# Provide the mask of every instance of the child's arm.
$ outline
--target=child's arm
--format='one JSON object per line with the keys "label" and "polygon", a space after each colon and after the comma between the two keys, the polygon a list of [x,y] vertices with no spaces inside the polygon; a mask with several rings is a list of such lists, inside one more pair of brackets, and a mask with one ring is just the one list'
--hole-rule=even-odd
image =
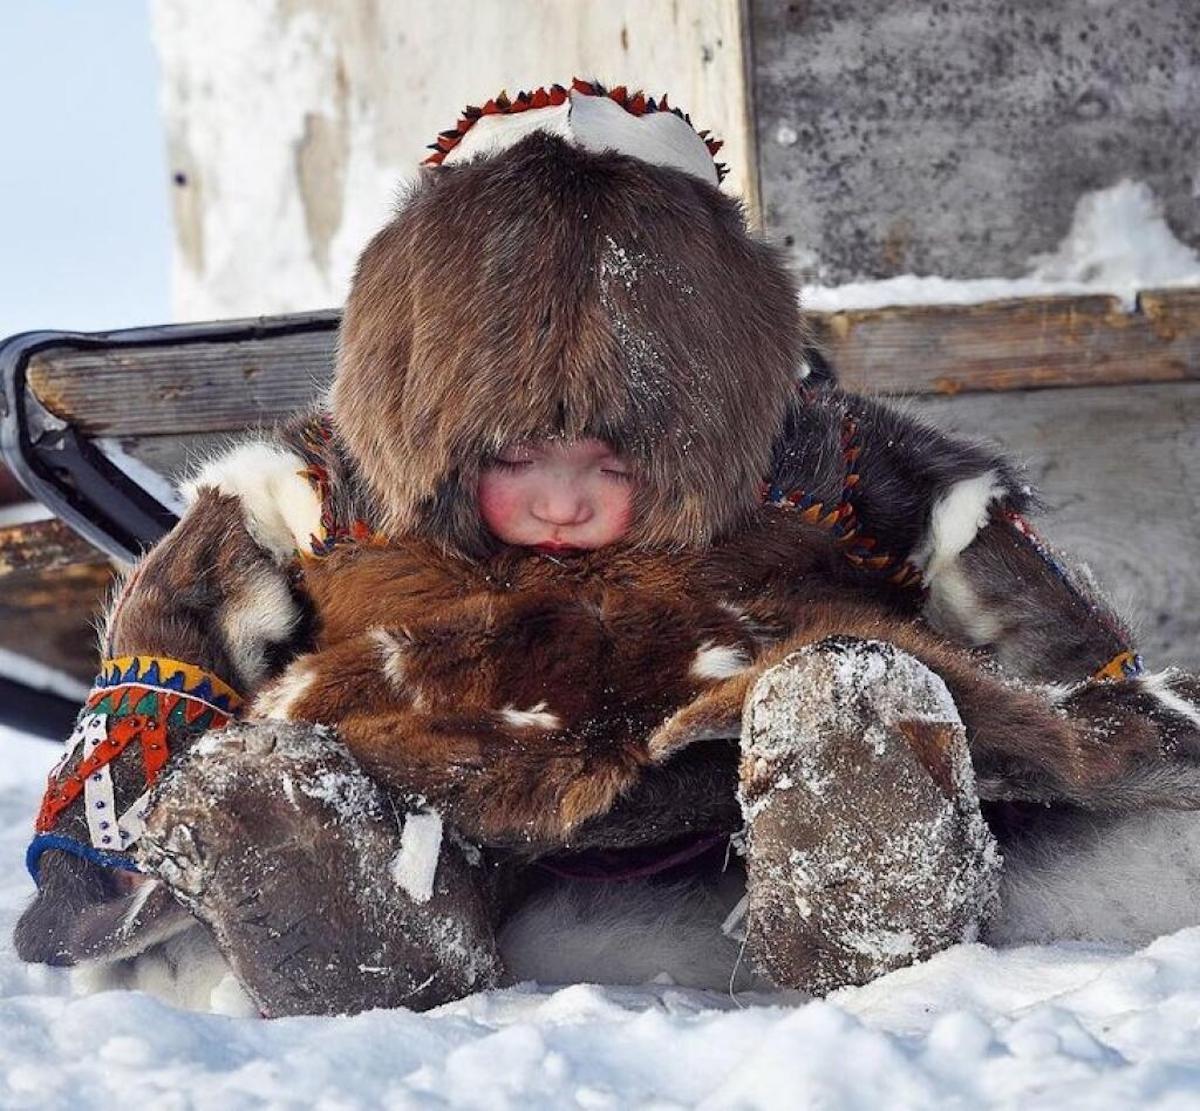
{"label": "child's arm", "polygon": [[170,899],[149,891],[131,856],[142,826],[147,792],[169,759],[191,746],[199,735],[226,723],[267,675],[293,652],[304,626],[304,607],[290,584],[289,566],[306,523],[319,520],[319,504],[300,474],[304,461],[270,444],[242,446],[206,468],[188,490],[191,506],[175,529],[134,568],[115,597],[104,623],[101,673],[69,743],[69,751],[51,777],[27,860],[39,891],[15,929],[16,948],[23,959],[61,964],[129,954],[187,923],[187,915]]}
{"label": "child's arm", "polygon": [[1082,573],[1033,535],[1022,515],[1037,504],[1012,462],[988,448],[949,437],[901,410],[831,388],[804,391],[793,408],[775,455],[769,498],[791,502],[845,536],[842,547],[856,575],[886,580],[920,595],[924,616],[937,630],[966,645],[989,648],[1013,674],[1045,682],[1075,682],[1132,665],[1135,655],[1130,632]]}

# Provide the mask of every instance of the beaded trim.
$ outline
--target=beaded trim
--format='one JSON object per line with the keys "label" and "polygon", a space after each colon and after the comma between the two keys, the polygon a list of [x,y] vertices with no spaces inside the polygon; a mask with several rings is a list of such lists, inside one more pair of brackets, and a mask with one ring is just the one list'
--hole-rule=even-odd
{"label": "beaded trim", "polygon": [[[138,656],[106,660],[66,744],[66,752],[50,774],[35,825],[37,836],[27,852],[27,864],[36,881],[38,859],[49,848],[58,848],[108,866],[137,867],[118,855],[131,847],[143,832],[148,794],[169,758],[168,737],[183,730],[197,734],[226,726],[242,703],[242,698],[222,680],[188,663],[160,657]],[[117,813],[112,764],[135,742],[140,746],[145,789],[122,813]],[[90,844],[69,835],[53,832],[65,810],[82,797]]]}
{"label": "beaded trim", "polygon": [[1109,682],[1136,678],[1144,672],[1144,662],[1141,655],[1131,650],[1125,650],[1120,653],[1093,674],[1092,681]]}
{"label": "beaded trim", "polygon": [[798,510],[802,520],[833,534],[847,561],[859,569],[885,578],[891,584],[901,588],[919,588],[922,583],[921,571],[900,555],[879,550],[877,538],[864,534],[853,499],[861,481],[856,465],[862,450],[858,440],[858,423],[848,415],[842,423],[840,442],[845,468],[843,487],[838,502],[831,504],[820,500],[802,489],[785,492],[781,486],[763,483],[763,499],[767,505]]}
{"label": "beaded trim", "polygon": [[200,668],[182,661],[157,656],[125,656],[106,660],[102,664],[86,704],[89,709],[102,700],[106,692],[118,687],[135,686],[148,690],[156,690],[166,694],[176,694],[191,700],[205,703],[221,714],[231,715],[239,709],[243,700],[236,691],[222,680]]}
{"label": "beaded trim", "polygon": [[306,467],[298,473],[307,481],[316,494],[320,503],[320,518],[321,536],[310,535],[308,555],[319,558],[329,555],[338,546],[350,543],[377,543],[385,540],[365,518],[356,518],[348,523],[341,521],[333,509],[332,486],[327,461],[333,434],[329,415],[318,415],[309,420],[300,431],[300,443],[296,445],[306,462]]}
{"label": "beaded trim", "polygon": [[[608,97],[631,115],[639,117],[660,112],[670,112],[696,130],[688,114],[669,104],[667,94],[656,100],[639,90],[632,93],[623,85],[608,90],[599,82],[573,78],[570,90],[557,83],[528,92],[522,91],[510,99],[505,90],[481,106],[467,106],[454,127],[441,132],[429,148],[433,152],[423,162],[428,165],[440,165],[478,120],[487,116],[516,114],[526,111],[558,106],[564,103],[572,91],[585,96]],[[719,181],[723,181],[728,172],[728,167],[714,158],[724,144],[705,129],[696,133],[704,142],[714,162]]]}

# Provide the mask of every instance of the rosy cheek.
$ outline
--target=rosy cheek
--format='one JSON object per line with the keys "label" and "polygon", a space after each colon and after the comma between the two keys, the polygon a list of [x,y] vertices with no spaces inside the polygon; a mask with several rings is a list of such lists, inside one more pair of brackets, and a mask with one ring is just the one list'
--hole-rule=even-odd
{"label": "rosy cheek", "polygon": [[613,540],[627,533],[631,523],[633,510],[633,496],[631,488],[626,484],[613,490],[606,507],[608,517],[611,523],[611,531]]}
{"label": "rosy cheek", "polygon": [[506,476],[486,471],[481,477],[478,489],[478,501],[481,517],[489,529],[501,539],[506,539],[505,535],[514,524],[518,523],[521,517],[520,507],[521,503],[520,493]]}

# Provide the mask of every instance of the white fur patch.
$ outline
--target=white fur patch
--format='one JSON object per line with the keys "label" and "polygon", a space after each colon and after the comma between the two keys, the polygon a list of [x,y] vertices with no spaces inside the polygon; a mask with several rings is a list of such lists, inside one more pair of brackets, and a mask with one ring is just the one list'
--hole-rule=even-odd
{"label": "white fur patch", "polygon": [[310,660],[302,658],[289,666],[275,681],[270,684],[256,697],[249,714],[250,719],[292,721],[292,707],[308,692],[315,676]]}
{"label": "white fur patch", "polygon": [[970,643],[981,645],[994,641],[1001,631],[996,619],[979,601],[974,589],[958,564],[958,558],[987,523],[990,506],[1008,490],[993,470],[957,483],[934,505],[927,534],[914,552],[911,560],[921,571],[929,591],[926,612],[927,619],[937,630],[965,637]]}
{"label": "white fur patch", "polygon": [[246,1018],[258,1017],[260,1012],[239,984],[205,928],[193,923],[189,928],[135,956],[118,961],[84,962],[72,970],[72,985],[80,994],[111,990],[136,990],[145,992],[180,1008]]}
{"label": "white fur patch", "polygon": [[920,569],[927,581],[933,577],[967,548],[987,521],[990,505],[1006,493],[1007,488],[993,470],[972,478],[958,482],[933,506],[928,533],[913,553],[912,562]]}
{"label": "white fur patch", "polygon": [[300,612],[281,573],[261,565],[240,584],[236,594],[221,607],[218,617],[219,625],[240,680],[247,687],[253,687],[261,680],[266,670],[265,651],[268,645],[284,643],[288,640],[300,616]]}
{"label": "white fur patch", "polygon": [[690,988],[707,988],[720,991],[768,986],[755,979],[747,961],[740,961],[741,943],[722,932],[722,925],[744,892],[740,877],[730,873],[717,884],[634,882],[601,884],[563,880],[521,907],[505,925],[498,940],[505,964],[515,978],[547,984],[591,983],[620,984],[671,983]]}
{"label": "white fur patch", "polygon": [[1195,727],[1200,729],[1200,708],[1189,702],[1169,687],[1169,681],[1175,673],[1169,670],[1164,672],[1148,674],[1141,678],[1141,686],[1158,701],[1162,707],[1188,721]]}
{"label": "white fur patch", "polygon": [[697,651],[690,668],[690,675],[699,679],[725,679],[738,674],[747,669],[751,662],[747,654],[740,646],[730,645],[718,645],[706,640]]}
{"label": "white fur patch", "polygon": [[1156,810],[1127,815],[1082,817],[1072,835],[1047,835],[1033,844],[1007,847],[1001,881],[1001,909],[983,940],[995,944],[1017,944],[1072,940],[1144,945],[1156,937],[1200,923],[1200,816],[1197,812]]}
{"label": "white fur patch", "polygon": [[419,904],[424,904],[432,897],[443,834],[443,821],[435,811],[406,814],[401,833],[401,846],[389,869],[393,880],[409,897]]}
{"label": "white fur patch", "polygon": [[240,499],[248,530],[253,539],[282,563],[290,560],[297,550],[307,550],[311,536],[322,537],[320,500],[311,485],[300,473],[307,465],[302,458],[280,446],[261,441],[242,444],[205,464],[197,475],[182,485],[181,492],[187,504],[193,503],[201,489],[208,488]]}
{"label": "white fur patch", "polygon": [[532,727],[553,730],[561,728],[561,722],[557,715],[548,710],[548,704],[544,700],[527,710],[518,710],[511,706],[506,706],[498,712],[507,725],[519,728]]}
{"label": "white fur patch", "polygon": [[376,627],[370,631],[370,635],[380,651],[383,674],[390,684],[400,690],[404,690],[406,686],[405,664],[403,649],[398,639],[388,630],[382,627]]}

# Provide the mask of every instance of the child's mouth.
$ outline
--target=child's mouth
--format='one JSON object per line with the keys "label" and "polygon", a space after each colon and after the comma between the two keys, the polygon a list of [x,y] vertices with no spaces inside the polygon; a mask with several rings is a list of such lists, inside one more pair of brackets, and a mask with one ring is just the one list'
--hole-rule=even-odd
{"label": "child's mouth", "polygon": [[549,541],[535,545],[535,550],[552,554],[565,554],[584,550],[572,544]]}

